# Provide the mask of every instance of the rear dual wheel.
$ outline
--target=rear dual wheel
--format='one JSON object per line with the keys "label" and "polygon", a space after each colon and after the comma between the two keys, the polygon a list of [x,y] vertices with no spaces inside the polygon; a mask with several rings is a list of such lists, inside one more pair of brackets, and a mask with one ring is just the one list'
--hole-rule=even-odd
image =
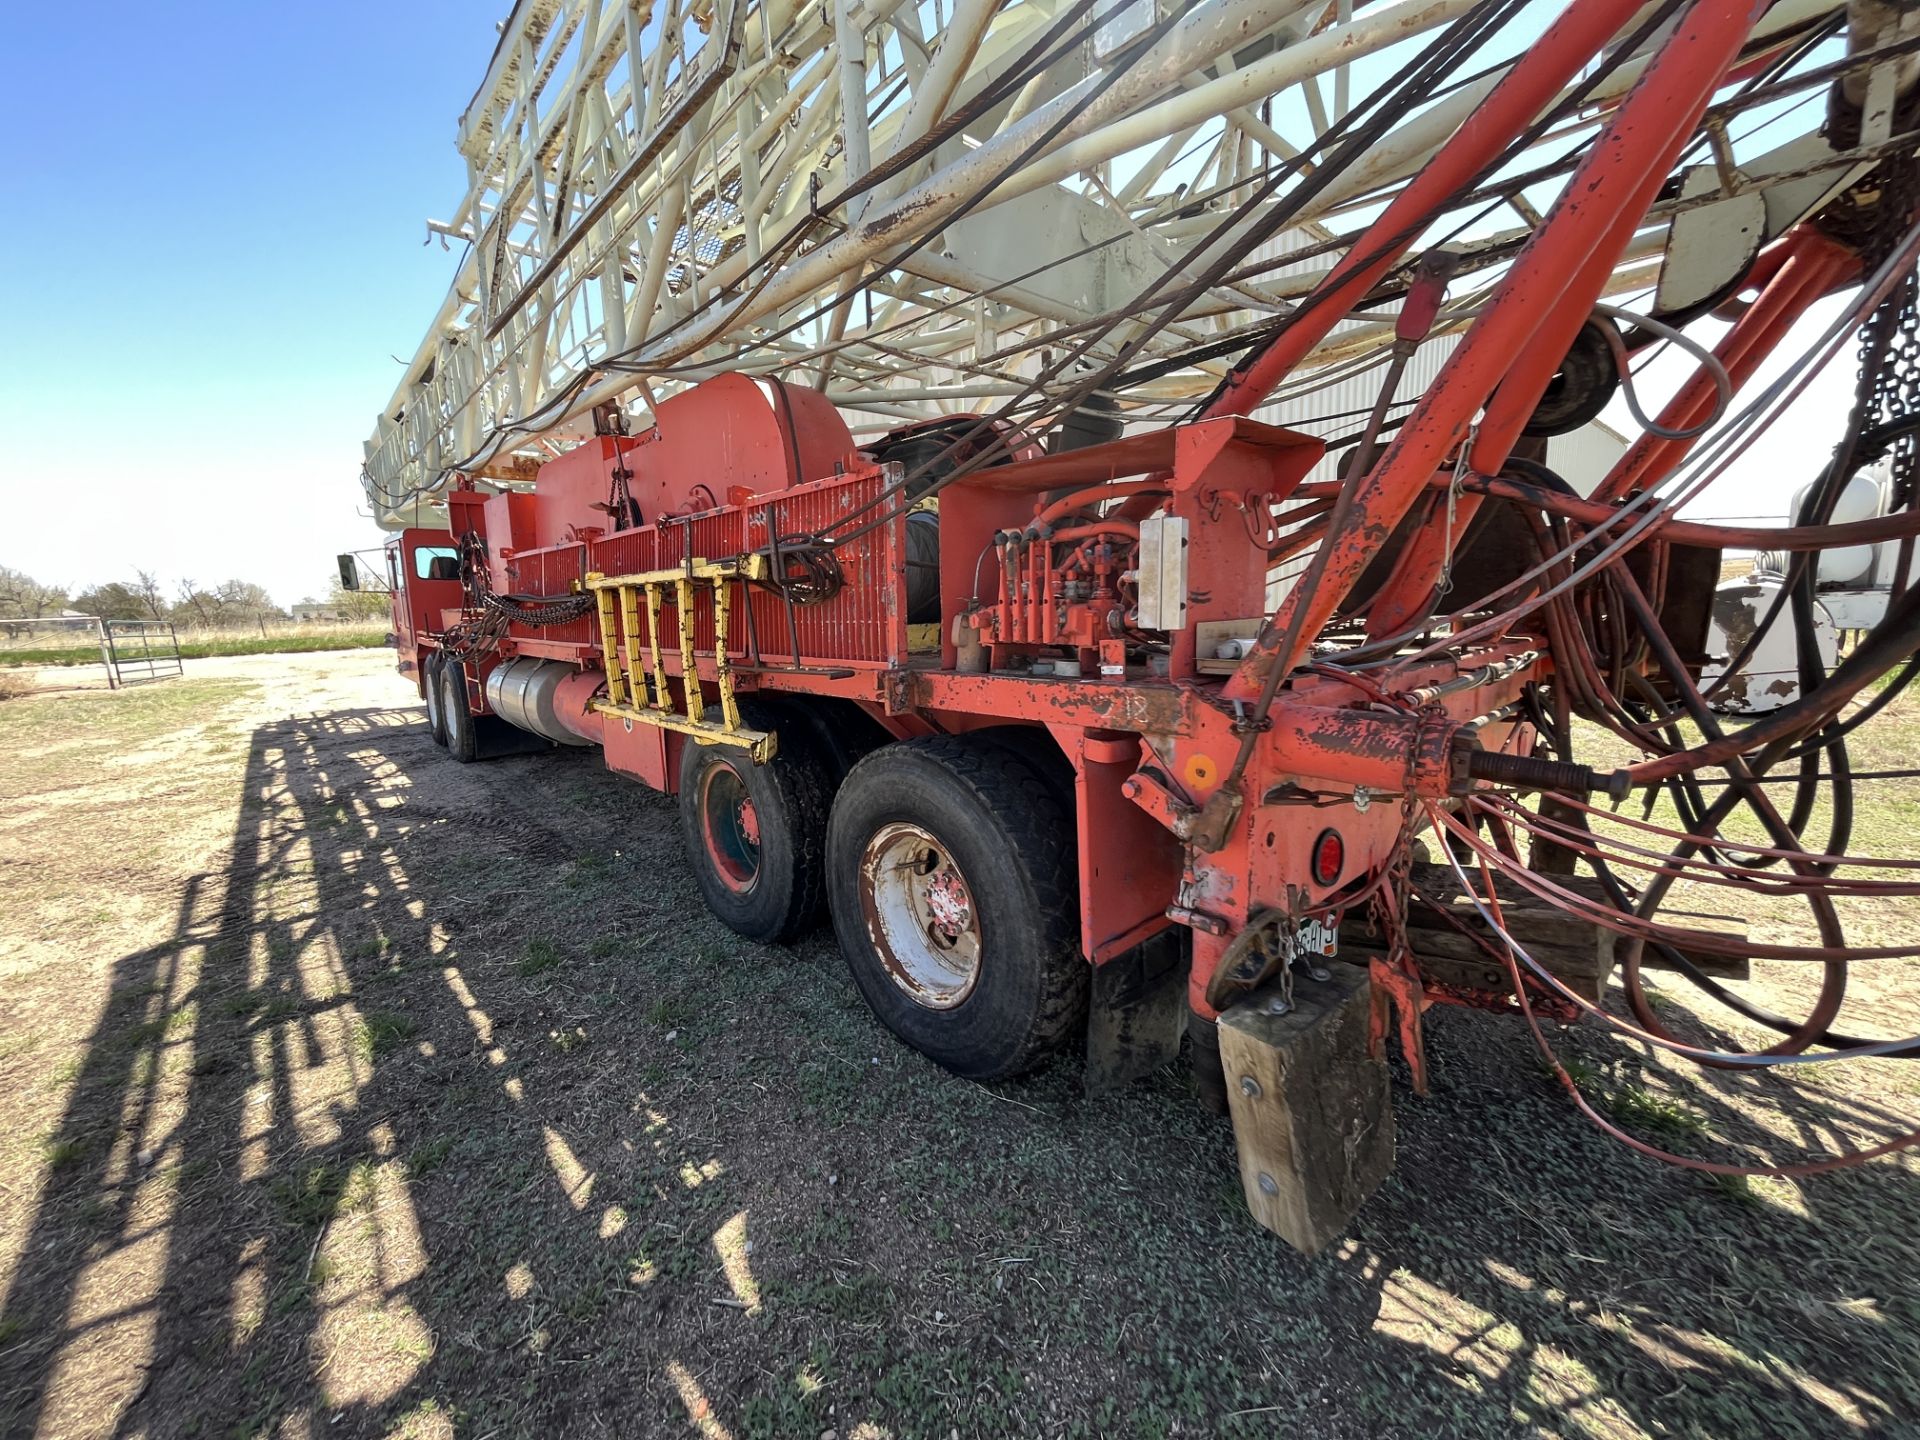
{"label": "rear dual wheel", "polygon": [[744,937],[764,942],[789,941],[818,923],[825,895],[825,836],[834,778],[831,762],[804,724],[781,725],[781,717],[764,706],[742,703],[742,721],[750,728],[774,731],[778,737],[775,758],[757,765],[740,746],[683,744],[679,793],[683,842],[702,895],[717,918]]}
{"label": "rear dual wheel", "polygon": [[700,890],[713,913],[738,934],[763,942],[789,941],[812,926],[825,899],[853,979],[876,1016],[897,1036],[948,1069],[974,1079],[1000,1079],[1029,1069],[1073,1034],[1085,1016],[1091,970],[1080,954],[1073,826],[1059,795],[1038,759],[986,738],[937,737],[886,744],[855,764],[840,783],[833,757],[808,725],[767,706],[743,705],[745,724],[779,734],[776,758],[759,766],[739,746],[686,744],[682,752],[679,797],[684,844]]}
{"label": "rear dual wheel", "polygon": [[449,656],[443,656],[438,669],[437,678],[446,748],[454,760],[469,764],[478,758],[477,732],[471,707],[464,664]]}
{"label": "rear dual wheel", "polygon": [[447,744],[447,738],[439,675],[442,657],[439,651],[428,654],[422,665],[422,687],[429,733],[435,744],[444,748]]}
{"label": "rear dual wheel", "polygon": [[1091,970],[1080,954],[1073,830],[1045,777],[1022,757],[999,745],[956,737],[936,737],[886,745],[851,769],[834,803],[827,841],[829,896],[837,937],[861,993],[880,1020],[901,1039],[952,1071],[974,1079],[1003,1078],[1029,1069],[1073,1033],[1085,1014]]}

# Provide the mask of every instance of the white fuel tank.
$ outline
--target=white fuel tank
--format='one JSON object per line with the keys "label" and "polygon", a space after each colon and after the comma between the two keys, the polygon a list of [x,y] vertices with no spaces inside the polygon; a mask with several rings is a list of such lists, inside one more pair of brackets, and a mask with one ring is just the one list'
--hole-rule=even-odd
{"label": "white fuel tank", "polygon": [[[1829,524],[1848,524],[1874,518],[1885,513],[1889,498],[1891,467],[1887,460],[1853,475],[1838,497]],[[1870,583],[1878,546],[1867,544],[1829,550],[1821,553],[1818,560],[1817,581],[1820,585],[1841,587]],[[1796,493],[1788,513],[1789,523],[1799,515],[1810,485]]]}

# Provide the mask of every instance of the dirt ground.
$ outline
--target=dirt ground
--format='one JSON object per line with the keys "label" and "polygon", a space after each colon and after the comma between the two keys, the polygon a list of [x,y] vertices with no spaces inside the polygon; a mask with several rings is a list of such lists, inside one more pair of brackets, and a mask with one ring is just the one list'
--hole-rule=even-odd
{"label": "dirt ground", "polygon": [[[1452,1010],[1429,1017],[1434,1094],[1419,1100],[1396,1068],[1399,1168],[1334,1252],[1306,1261],[1254,1226],[1240,1198],[1228,1128],[1200,1111],[1178,1066],[1120,1097],[1087,1099],[1071,1056],[1017,1084],[967,1085],[898,1046],[867,1016],[826,931],[784,951],[742,943],[707,917],[681,858],[673,803],[607,774],[586,750],[459,767],[430,743],[416,701],[376,652],[190,662],[186,679],[118,694],[70,693],[0,702],[0,1427],[7,1435],[920,1437],[1056,1436],[1816,1436],[1920,1434],[1920,1186],[1907,1159],[1808,1182],[1723,1183],[1632,1156],[1578,1118],[1515,1021]],[[1920,1109],[1920,1082],[1898,1062],[1746,1080],[1679,1070],[1587,1027],[1555,1038],[1602,1104],[1649,1140],[1720,1157],[1832,1151]],[[1911,1020],[1914,970],[1874,981],[1862,1029]],[[1869,836],[1908,853],[1920,804],[1903,791]],[[1883,902],[1882,929],[1910,935],[1915,902]]]}

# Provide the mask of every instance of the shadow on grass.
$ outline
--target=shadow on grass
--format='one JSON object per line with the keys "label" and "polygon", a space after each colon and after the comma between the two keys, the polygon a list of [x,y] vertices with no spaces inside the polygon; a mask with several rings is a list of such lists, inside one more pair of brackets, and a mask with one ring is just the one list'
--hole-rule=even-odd
{"label": "shadow on grass", "polygon": [[[0,1414],[10,1434],[689,1434],[713,1437],[1044,1434],[1579,1435],[1890,1432],[1920,1408],[1912,1171],[1888,1166],[1797,1187],[1731,1189],[1638,1162],[1582,1126],[1544,1080],[1519,1030],[1476,1014],[1435,1019],[1436,1098],[1400,1101],[1401,1167],[1335,1254],[1306,1262],[1252,1226],[1240,1201],[1228,1131],[1200,1115],[1171,1069],[1124,1098],[1084,1100],[1071,1063],[998,1088],[964,1085],[902,1050],[867,1019],[824,934],[785,952],[740,942],[707,918],[680,860],[672,807],[571,752],[458,768],[406,708],[288,719],[255,732],[227,868],[192,878],[168,942],[117,960],[0,1319]],[[1771,1144],[1715,1080],[1680,1097],[1722,1143]],[[1805,1140],[1818,1146],[1858,1107],[1849,1095],[1812,1091],[1795,1101]],[[1642,1084],[1634,1055],[1600,1035],[1568,1042],[1617,1091]]]}

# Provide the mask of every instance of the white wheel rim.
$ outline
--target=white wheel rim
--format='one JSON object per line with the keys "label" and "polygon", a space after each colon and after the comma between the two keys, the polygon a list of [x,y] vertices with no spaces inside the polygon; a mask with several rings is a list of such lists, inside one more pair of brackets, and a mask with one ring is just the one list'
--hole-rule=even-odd
{"label": "white wheel rim", "polygon": [[442,725],[450,740],[456,727],[456,715],[466,711],[467,699],[464,674],[452,666],[443,666],[440,673],[440,679],[445,688],[441,692]]}
{"label": "white wheel rim", "polygon": [[925,828],[906,822],[892,822],[877,830],[868,843],[859,869],[860,899],[869,937],[888,977],[914,1002],[929,1009],[948,1010],[964,1002],[977,985],[982,951],[980,921],[972,889],[945,845]]}

